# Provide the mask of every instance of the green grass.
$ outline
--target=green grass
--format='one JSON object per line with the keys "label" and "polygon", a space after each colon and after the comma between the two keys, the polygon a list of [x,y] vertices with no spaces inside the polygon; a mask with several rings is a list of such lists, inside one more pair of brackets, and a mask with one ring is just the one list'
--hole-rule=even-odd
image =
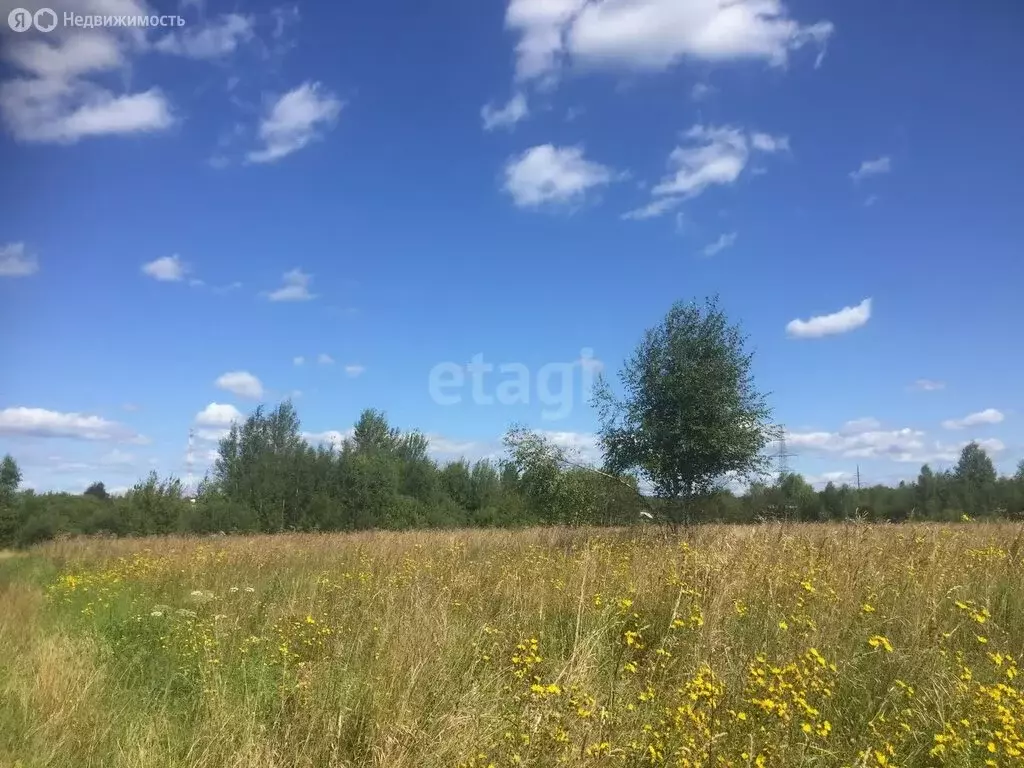
{"label": "green grass", "polygon": [[1020,527],[1007,524],[892,526],[844,525],[701,527],[677,539],[653,531],[546,530],[61,541],[0,561],[0,766],[409,766],[906,766],[1021,765],[1024,709],[1016,675],[1024,647],[1024,604],[1018,555]]}

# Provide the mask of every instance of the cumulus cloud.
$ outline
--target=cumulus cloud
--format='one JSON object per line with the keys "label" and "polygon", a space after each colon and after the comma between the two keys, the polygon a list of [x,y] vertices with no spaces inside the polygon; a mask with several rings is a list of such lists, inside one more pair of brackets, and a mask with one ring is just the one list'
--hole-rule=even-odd
{"label": "cumulus cloud", "polygon": [[293,364],[296,366],[302,366],[305,362],[305,358],[302,356],[297,356],[293,358]]}
{"label": "cumulus cloud", "polygon": [[309,287],[312,280],[312,275],[303,272],[297,268],[283,274],[283,286],[271,292],[267,296],[270,301],[280,302],[285,301],[307,301],[313,299],[317,296],[309,292]]}
{"label": "cumulus cloud", "polygon": [[256,376],[246,371],[233,371],[221,375],[215,382],[215,386],[221,389],[245,398],[260,399],[263,395],[264,390],[261,382]]}
{"label": "cumulus cloud", "polygon": [[195,416],[194,422],[198,428],[195,434],[201,439],[211,441],[217,441],[226,436],[231,424],[244,422],[245,417],[234,405],[212,402]]}
{"label": "cumulus cloud", "polygon": [[323,365],[333,365],[335,361],[331,356],[326,353],[319,353],[317,360],[318,364]]}
{"label": "cumulus cloud", "polygon": [[[876,419],[866,418],[849,421],[838,431],[820,431],[786,432],[786,446],[804,453],[830,454],[850,459],[887,460],[904,463],[924,463],[938,461],[955,462],[964,447],[971,442],[966,440],[951,444],[930,438],[924,431],[908,427],[896,429],[885,429]],[[999,452],[1005,448],[1001,441],[994,439],[974,441],[990,452]]]}
{"label": "cumulus cloud", "polygon": [[998,424],[1005,420],[1005,415],[999,410],[992,408],[973,413],[959,419],[949,419],[942,422],[942,426],[946,429],[951,430],[958,430],[967,427],[988,424]]}
{"label": "cumulus cloud", "polygon": [[722,234],[719,238],[702,249],[702,255],[706,257],[711,257],[716,255],[722,251],[733,246],[737,239],[739,233],[732,233]]}
{"label": "cumulus cloud", "polygon": [[279,160],[297,151],[322,136],[324,132],[335,125],[344,106],[343,102],[317,82],[307,82],[281,96],[271,107],[259,126],[258,133],[264,147],[248,153],[248,161],[255,163],[267,163]]}
{"label": "cumulus cloud", "polygon": [[816,338],[845,333],[864,326],[871,317],[872,307],[872,298],[866,298],[859,305],[846,307],[836,312],[825,315],[814,316],[806,320],[800,319],[794,319],[787,324],[786,330],[789,335],[796,338]]}
{"label": "cumulus cloud", "polygon": [[182,261],[176,253],[175,255],[158,258],[143,265],[140,269],[144,274],[157,280],[175,282],[183,280],[190,270],[189,266]]}
{"label": "cumulus cloud", "polygon": [[497,456],[500,450],[496,443],[471,440],[462,440],[449,438],[438,434],[430,434],[426,436],[428,440],[428,452],[436,461],[455,461],[459,460],[474,461]]}
{"label": "cumulus cloud", "polygon": [[550,81],[567,62],[583,66],[631,70],[663,70],[685,58],[713,62],[758,58],[778,67],[786,63],[789,53],[812,43],[821,50],[835,29],[829,21],[806,25],[793,20],[780,0],[687,0],[510,0],[506,15],[506,26],[518,34],[516,79]]}
{"label": "cumulus cloud", "polygon": [[944,389],[946,385],[945,382],[923,378],[915,381],[911,388],[920,391],[938,391]]}
{"label": "cumulus cloud", "polygon": [[[146,133],[165,130],[173,125],[174,119],[169,102],[160,89],[154,87],[133,92],[126,88],[116,92],[109,87],[111,73],[126,72],[133,56],[146,49],[145,31],[138,28],[66,28],[60,25],[47,35],[5,35],[0,48],[15,74],[0,84],[0,118],[17,141],[41,143],[73,143],[87,137]],[[109,0],[73,0],[59,10],[77,13],[112,13]],[[116,14],[148,14],[147,6],[134,0],[117,0]]]}
{"label": "cumulus cloud", "polygon": [[528,103],[524,94],[516,93],[504,107],[497,108],[488,102],[481,110],[481,117],[485,131],[491,131],[498,128],[511,128],[529,115]]}
{"label": "cumulus cloud", "polygon": [[580,202],[589,190],[609,184],[613,179],[613,172],[605,166],[586,159],[582,146],[556,147],[548,143],[528,149],[520,155],[509,159],[505,168],[505,189],[518,207],[533,208],[546,205],[560,205]]}
{"label": "cumulus cloud", "polygon": [[146,441],[125,425],[94,415],[87,415],[73,412],[67,413],[40,408],[20,407],[11,407],[0,410],[0,434],[33,437],[68,438],[90,440],[117,440],[140,443]]}
{"label": "cumulus cloud", "polygon": [[345,441],[351,439],[355,431],[351,428],[345,431],[329,430],[321,432],[307,432],[302,434],[303,439],[312,445],[324,445],[339,451],[343,446]]}
{"label": "cumulus cloud", "polygon": [[38,260],[34,255],[27,253],[24,243],[19,242],[0,246],[0,277],[25,277],[36,273],[39,268]]}
{"label": "cumulus cloud", "polygon": [[885,156],[874,160],[867,160],[863,161],[857,170],[850,172],[849,177],[856,182],[871,176],[890,172],[891,168],[891,162],[889,156]]}
{"label": "cumulus cloud", "polygon": [[346,374],[352,378],[356,378],[366,371],[363,365],[353,363],[346,365],[344,369]]}

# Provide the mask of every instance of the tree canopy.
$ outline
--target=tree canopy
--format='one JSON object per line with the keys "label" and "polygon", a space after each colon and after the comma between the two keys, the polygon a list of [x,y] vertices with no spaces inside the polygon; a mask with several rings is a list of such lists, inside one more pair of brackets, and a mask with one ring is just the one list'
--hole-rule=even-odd
{"label": "tree canopy", "polygon": [[638,471],[660,497],[675,500],[687,501],[711,491],[724,476],[751,478],[766,470],[768,460],[763,452],[775,433],[766,396],[755,388],[751,371],[753,355],[745,349],[746,341],[738,326],[730,324],[716,297],[703,303],[675,303],[660,324],[648,330],[618,376],[624,395],[618,399],[603,376],[599,376],[594,397],[601,423],[599,434],[606,467],[613,472]]}

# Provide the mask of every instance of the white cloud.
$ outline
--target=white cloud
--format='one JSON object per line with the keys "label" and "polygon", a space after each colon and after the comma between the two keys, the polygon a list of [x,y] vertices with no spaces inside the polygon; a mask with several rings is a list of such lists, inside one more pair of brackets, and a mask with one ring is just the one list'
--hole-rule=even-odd
{"label": "white cloud", "polygon": [[[989,453],[998,453],[1004,451],[1006,447],[1002,441],[996,438],[990,438],[986,439],[970,441],[976,443],[984,450]],[[969,443],[964,443],[961,448],[967,444]]]}
{"label": "white cloud", "polygon": [[0,246],[0,277],[22,277],[29,276],[37,272],[39,267],[37,258],[33,255],[27,253],[24,244],[19,242]]}
{"label": "white cloud", "polygon": [[612,181],[613,175],[610,169],[598,163],[586,160],[581,146],[558,147],[548,144],[532,147],[520,155],[509,159],[505,168],[505,189],[518,207],[536,207],[548,204],[566,204],[579,202],[590,189],[606,185]]}
{"label": "white cloud", "polygon": [[107,135],[142,133],[164,130],[174,124],[169,104],[160,90],[156,88],[133,94],[118,96],[85,81],[66,81],[18,78],[0,84],[0,112],[8,129],[18,141],[42,143],[73,143],[83,138]]}
{"label": "white cloud", "polygon": [[733,246],[737,239],[739,233],[732,233],[722,234],[716,241],[704,247],[701,254],[706,257],[711,257],[716,255],[722,251]]}
{"label": "white cloud", "polygon": [[911,388],[920,391],[936,391],[944,389],[946,385],[944,382],[923,378],[915,381]]}
{"label": "white cloud", "polygon": [[797,450],[831,453],[836,453],[848,458],[887,458],[899,461],[917,461],[926,455],[927,449],[924,432],[910,428],[903,428],[891,430],[869,429],[859,431],[786,433],[787,446]]}
{"label": "white cloud", "polygon": [[839,433],[846,435],[880,430],[882,425],[878,420],[872,417],[865,417],[845,422]]}
{"label": "white cloud", "polygon": [[318,364],[323,365],[332,365],[336,362],[331,356],[326,353],[319,353],[317,360]]}
{"label": "white cloud", "polygon": [[305,358],[302,356],[297,356],[293,358],[293,364],[296,366],[302,366],[305,362]]}
{"label": "white cloud", "polygon": [[566,61],[586,66],[638,70],[663,70],[686,57],[711,62],[744,59],[762,59],[773,65],[784,65],[790,52],[813,42],[822,48],[834,30],[829,21],[804,26],[790,18],[781,0],[687,0],[510,0],[505,25],[518,33],[516,76],[521,80],[551,80]]}
{"label": "white cloud", "polygon": [[891,171],[891,162],[889,156],[885,156],[874,160],[867,160],[863,161],[858,169],[849,174],[850,178],[856,182],[867,177],[887,173]]}
{"label": "white cloud", "polygon": [[[18,141],[46,143],[72,143],[89,136],[142,133],[168,129],[174,122],[171,107],[163,94],[158,88],[117,94],[93,79],[118,70],[127,71],[131,54],[145,47],[145,32],[140,29],[69,29],[59,28],[45,36],[7,36],[3,41],[3,58],[13,65],[18,74],[0,84],[0,116],[8,130]],[[78,0],[58,11],[130,14],[146,12],[145,6],[132,0]]]}
{"label": "white cloud", "polygon": [[970,414],[960,419],[951,419],[943,421],[942,425],[945,429],[956,430],[971,426],[986,424],[998,424],[1005,420],[1005,415],[999,410],[993,408],[989,408],[982,411]]}
{"label": "white cloud", "polygon": [[807,320],[795,319],[786,325],[786,330],[789,335],[798,338],[816,338],[849,332],[865,325],[871,317],[872,307],[872,298],[867,298],[857,305],[844,308],[832,314],[815,316]]}
{"label": "white cloud", "polygon": [[626,220],[642,220],[659,217],[681,204],[685,199],[680,196],[670,196],[659,199],[657,199],[646,205],[623,214],[622,218]]}
{"label": "white cloud", "polygon": [[808,475],[804,476],[805,481],[811,485],[826,485],[829,483],[841,484],[848,483],[854,479],[854,475],[847,471],[830,471],[815,475]]}
{"label": "white cloud", "polygon": [[872,207],[879,199],[877,195],[872,194],[865,198],[864,203],[863,203],[865,207]]}
{"label": "white cloud", "polygon": [[140,443],[145,440],[124,425],[93,415],[85,415],[77,413],[64,413],[41,408],[13,407],[0,410],[0,434],[39,437],[70,438],[92,440],[121,440]]}
{"label": "white cloud", "polygon": [[194,420],[196,424],[200,426],[217,427],[229,427],[232,423],[244,421],[244,416],[234,405],[228,404],[221,404],[214,402],[207,406],[197,414]]}
{"label": "white cloud", "polygon": [[263,395],[263,385],[256,376],[246,371],[233,371],[221,375],[215,382],[215,386],[221,389],[245,398],[260,399]]}
{"label": "white cloud", "polygon": [[245,417],[235,406],[228,404],[211,403],[195,416],[194,422],[200,428],[196,430],[196,435],[199,439],[216,442],[220,440],[228,434],[231,424],[244,422]]}
{"label": "white cloud", "polygon": [[145,274],[159,281],[181,281],[190,270],[189,266],[182,261],[178,255],[172,255],[159,258],[142,266],[141,271]]}
{"label": "white cloud", "polygon": [[330,128],[336,123],[344,103],[316,82],[307,82],[286,93],[275,102],[261,123],[258,133],[265,146],[248,154],[248,161],[256,163],[273,162],[297,151],[320,137],[324,131]]}
{"label": "white cloud", "polygon": [[343,432],[335,430],[329,430],[317,433],[303,433],[302,436],[307,442],[313,445],[326,445],[336,450],[340,450],[346,440],[351,439],[355,431],[351,428]]}
{"label": "white cloud", "polygon": [[705,99],[717,90],[709,84],[697,82],[691,89],[691,98],[695,101],[700,101]]}
{"label": "white cloud", "polygon": [[312,275],[303,272],[297,268],[283,274],[284,285],[268,294],[269,301],[306,301],[314,299],[316,295],[310,293],[309,288],[312,279]]}
{"label": "white cloud", "polygon": [[[971,442],[966,440],[950,444],[928,438],[925,432],[911,428],[884,430],[875,419],[866,418],[849,421],[837,432],[818,431],[802,432],[787,432],[786,437],[787,447],[803,452],[838,455],[850,459],[877,460],[916,463],[956,461],[964,447]],[[997,439],[975,440],[988,452],[1000,452],[1006,447]]]}
{"label": "white cloud", "polygon": [[509,128],[529,116],[529,110],[525,95],[517,92],[504,107],[497,108],[488,102],[481,110],[481,117],[485,131],[491,131],[497,128]]}
{"label": "white cloud", "polygon": [[349,377],[354,378],[359,376],[366,371],[365,367],[359,364],[349,364],[344,367],[345,372]]}
{"label": "white cloud", "polygon": [[789,139],[787,136],[774,136],[765,133],[753,132],[750,138],[752,147],[756,150],[770,153],[781,152],[787,152],[790,150]]}
{"label": "white cloud", "polygon": [[602,455],[597,436],[592,433],[583,433],[567,431],[561,431],[539,430],[539,434],[547,439],[553,444],[564,449],[568,452],[570,460],[582,463],[594,465],[599,464],[602,460]]}
{"label": "white cloud", "polygon": [[464,459],[468,461],[477,460],[484,457],[489,452],[496,455],[496,449],[494,445],[468,440],[458,440],[445,437],[441,435],[432,434],[427,436],[428,442],[428,453],[437,461],[449,461]]}
{"label": "white cloud", "polygon": [[[686,197],[696,197],[711,185],[731,185],[739,178],[747,164],[752,150],[767,151],[761,147],[753,146],[753,141],[743,131],[729,126],[719,127],[709,127],[697,125],[684,134],[687,144],[674,148],[669,158],[670,174],[652,190],[654,195],[678,195]],[[764,137],[768,134],[753,134]]]}
{"label": "white cloud", "polygon": [[195,59],[215,59],[231,54],[242,44],[252,39],[254,23],[253,18],[234,13],[222,15],[219,20],[202,25],[190,24],[176,33],[171,33],[156,41],[154,48],[163,53],[179,55]]}
{"label": "white cloud", "polygon": [[111,467],[130,467],[136,464],[138,458],[133,454],[122,451],[117,448],[99,457],[99,464]]}

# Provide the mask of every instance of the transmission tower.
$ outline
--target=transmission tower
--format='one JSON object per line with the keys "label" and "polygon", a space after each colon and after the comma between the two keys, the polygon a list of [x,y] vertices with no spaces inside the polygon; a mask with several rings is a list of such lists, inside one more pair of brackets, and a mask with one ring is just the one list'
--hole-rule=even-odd
{"label": "transmission tower", "polygon": [[775,455],[778,469],[778,479],[781,481],[785,475],[789,473],[789,464],[788,459],[796,457],[797,454],[789,452],[784,431],[778,443],[778,449]]}
{"label": "transmission tower", "polygon": [[188,438],[188,446],[186,456],[186,480],[185,497],[194,501],[195,496],[195,492],[193,472],[194,456],[194,429],[190,428]]}

